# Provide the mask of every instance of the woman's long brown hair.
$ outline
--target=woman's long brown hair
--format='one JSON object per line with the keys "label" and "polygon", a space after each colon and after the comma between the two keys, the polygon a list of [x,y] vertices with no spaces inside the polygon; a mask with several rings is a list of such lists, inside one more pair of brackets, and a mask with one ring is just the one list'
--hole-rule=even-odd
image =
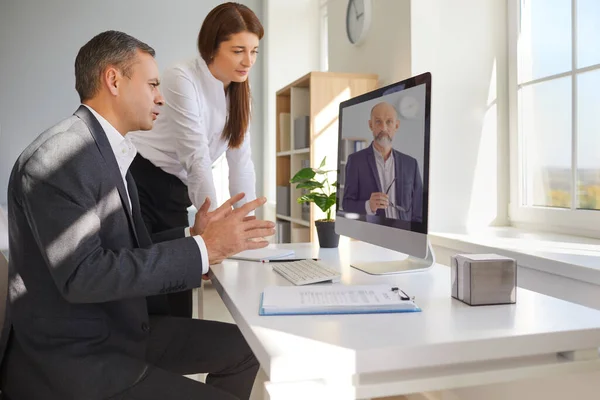
{"label": "woman's long brown hair", "polygon": [[[264,34],[264,29],[257,16],[246,6],[238,3],[228,2],[215,7],[206,17],[199,32],[198,41],[198,49],[202,58],[209,66],[221,43],[230,39],[231,35],[246,31],[257,35],[260,41]],[[230,148],[239,148],[244,141],[244,137],[249,125],[251,115],[250,111],[251,99],[250,87],[248,79],[243,82],[231,82],[228,87],[229,101],[229,114],[223,132],[223,138],[227,140]]]}

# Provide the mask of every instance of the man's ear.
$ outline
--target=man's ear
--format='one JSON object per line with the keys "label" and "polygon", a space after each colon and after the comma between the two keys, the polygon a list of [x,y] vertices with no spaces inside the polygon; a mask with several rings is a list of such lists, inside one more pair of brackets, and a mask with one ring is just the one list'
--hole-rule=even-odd
{"label": "man's ear", "polygon": [[395,130],[398,130],[400,125],[400,120],[398,119],[396,119],[395,128]]}
{"label": "man's ear", "polygon": [[120,83],[122,76],[119,70],[114,67],[110,66],[104,71],[103,77],[103,82],[106,86],[112,95],[117,95]]}
{"label": "man's ear", "polygon": [[372,125],[372,121],[370,120],[368,120],[368,124],[369,128],[371,131],[373,130]]}

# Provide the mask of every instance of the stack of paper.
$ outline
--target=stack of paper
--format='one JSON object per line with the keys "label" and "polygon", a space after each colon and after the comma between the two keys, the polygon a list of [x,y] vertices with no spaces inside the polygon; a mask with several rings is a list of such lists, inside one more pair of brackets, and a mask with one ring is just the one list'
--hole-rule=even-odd
{"label": "stack of paper", "polygon": [[286,257],[292,256],[295,254],[293,250],[269,248],[266,248],[243,251],[235,255],[230,257],[232,259],[261,262],[263,261],[280,259]]}
{"label": "stack of paper", "polygon": [[344,314],[367,313],[384,313],[417,312],[421,310],[412,300],[408,299],[404,292],[389,285],[359,285],[355,286],[335,285],[307,286],[272,286],[265,288],[262,297],[259,315],[291,315],[314,314]]}

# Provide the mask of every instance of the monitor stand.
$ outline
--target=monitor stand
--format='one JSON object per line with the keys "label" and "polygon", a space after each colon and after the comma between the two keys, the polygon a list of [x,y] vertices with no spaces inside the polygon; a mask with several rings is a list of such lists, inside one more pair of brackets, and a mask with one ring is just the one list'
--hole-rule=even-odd
{"label": "monitor stand", "polygon": [[435,263],[435,256],[429,240],[427,240],[427,251],[425,259],[409,256],[406,258],[401,260],[383,261],[359,262],[352,262],[351,266],[364,272],[373,275],[382,275],[403,273],[425,271],[432,267]]}

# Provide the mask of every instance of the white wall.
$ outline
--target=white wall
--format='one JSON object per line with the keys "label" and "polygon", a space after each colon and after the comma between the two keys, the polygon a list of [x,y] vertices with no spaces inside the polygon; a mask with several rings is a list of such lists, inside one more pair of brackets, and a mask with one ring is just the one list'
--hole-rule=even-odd
{"label": "white wall", "polygon": [[503,0],[457,0],[450,2],[443,0],[417,0],[412,2],[411,12],[412,74],[432,71],[432,125],[431,129],[430,230],[438,231],[453,230],[471,226],[503,225],[507,223],[509,181],[508,166],[508,131],[507,2]]}
{"label": "white wall", "polygon": [[508,170],[507,15],[506,0],[414,0],[374,0],[372,27],[365,41],[358,47],[350,44],[346,38],[345,17],[347,0],[329,0],[329,64],[332,71],[379,73],[381,86],[427,71],[433,75],[430,165],[430,231],[451,231],[471,227],[508,224]]}
{"label": "white wall", "polygon": [[319,0],[296,0],[292,1],[276,0],[263,0],[264,21],[266,34],[265,39],[266,51],[261,54],[263,58],[263,73],[265,77],[265,107],[263,111],[265,127],[262,133],[264,158],[262,162],[264,169],[264,179],[265,194],[268,199],[265,217],[274,221],[275,217],[276,143],[276,92],[287,85],[309,72],[319,70],[320,64],[320,29]]}
{"label": "white wall", "polygon": [[379,77],[382,86],[410,77],[411,71],[410,56],[411,50],[410,32],[411,26],[411,0],[373,0],[372,19],[370,33],[358,47],[352,44],[347,40],[345,23],[348,0],[328,0],[328,11],[329,27],[328,31],[329,51],[329,70],[335,72],[376,73]]}
{"label": "white wall", "polygon": [[[214,0],[172,0],[168,2],[157,0],[106,0],[99,2],[68,0],[41,1],[37,0],[0,0],[0,204],[6,203],[6,191],[10,169],[21,151],[42,131],[75,111],[79,103],[74,87],[74,60],[79,48],[96,34],[109,29],[122,30],[146,42],[156,50],[159,67],[161,71],[172,63],[197,55],[196,40],[203,19],[212,8],[222,2]],[[252,122],[252,151],[257,173],[257,193],[262,194],[263,124],[263,114],[255,111]],[[253,89],[254,109],[261,110],[263,103],[263,76],[262,61],[260,56],[250,76]],[[262,19],[262,0],[247,0],[241,2],[249,6]]]}

